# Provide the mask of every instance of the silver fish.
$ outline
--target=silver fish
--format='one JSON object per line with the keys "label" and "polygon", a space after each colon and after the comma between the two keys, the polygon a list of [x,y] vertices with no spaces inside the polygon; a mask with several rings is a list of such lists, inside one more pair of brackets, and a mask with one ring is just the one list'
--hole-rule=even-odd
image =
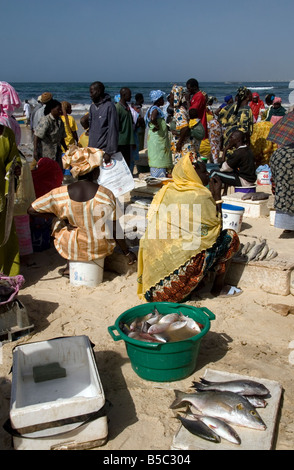
{"label": "silver fish", "polygon": [[220,437],[226,440],[235,444],[239,445],[241,444],[241,440],[237,432],[227,423],[221,419],[210,416],[196,415],[192,413],[188,413],[186,417],[190,419],[199,419],[211,429]]}
{"label": "silver fish", "polygon": [[200,378],[201,383],[193,382],[193,388],[197,389],[197,391],[209,391],[213,390],[218,391],[227,391],[237,393],[244,395],[254,395],[265,396],[269,394],[269,390],[262,384],[256,381],[243,379],[239,380],[224,381],[216,382],[209,381],[203,378]]}
{"label": "silver fish", "polygon": [[[251,246],[250,242],[247,242],[243,247],[241,251],[241,255],[246,255],[249,250]],[[255,245],[255,242],[254,243]]]}
{"label": "silver fish", "polygon": [[267,262],[268,261],[276,257],[277,255],[278,257],[278,253],[274,250],[271,250],[266,257]]}
{"label": "silver fish", "polygon": [[179,320],[175,322],[174,322],[169,325],[168,331],[172,331],[177,330],[181,328],[184,328],[187,324],[189,322],[185,321]]}
{"label": "silver fish", "polygon": [[269,250],[269,248],[267,244],[266,244],[262,250],[259,255],[258,260],[261,261],[265,258]]}
{"label": "silver fish", "polygon": [[256,408],[265,408],[267,405],[268,404],[266,400],[263,398],[259,396],[245,396],[243,395],[249,402],[252,405]]}
{"label": "silver fish", "polygon": [[156,334],[161,333],[167,330],[171,324],[179,320],[180,318],[179,314],[177,313],[174,313],[170,314],[164,315],[160,318],[158,322],[150,326],[149,330],[148,328],[148,333],[151,334]]}
{"label": "silver fish", "polygon": [[232,392],[226,392],[210,391],[191,394],[175,390],[176,397],[170,408],[175,408],[183,403],[188,402],[204,415],[212,416],[218,418],[223,419],[229,423],[254,429],[261,430],[265,430],[266,426],[259,414],[251,404],[245,399],[242,396]]}
{"label": "silver fish", "polygon": [[261,243],[255,246],[249,251],[247,255],[248,261],[248,262],[252,260],[261,252],[264,247],[266,243],[266,240],[263,240]]}
{"label": "silver fish", "polygon": [[188,328],[194,330],[199,333],[201,332],[201,329],[199,325],[193,318],[186,316],[181,313],[181,317],[182,321],[185,321]]}
{"label": "silver fish", "polygon": [[168,330],[170,326],[170,323],[159,323],[159,322],[154,324],[149,327],[148,332],[150,335],[155,334],[159,334],[164,332]]}
{"label": "silver fish", "polygon": [[172,313],[170,314],[164,315],[159,321],[159,323],[171,323],[175,321],[179,320],[179,314],[177,313]]}
{"label": "silver fish", "polygon": [[248,194],[244,194],[241,199],[244,200],[248,200],[252,199],[252,193],[246,193]]}
{"label": "silver fish", "polygon": [[180,415],[177,415],[176,418],[178,418],[186,429],[194,435],[195,435],[204,439],[218,443],[221,441],[220,437],[208,426],[206,424],[199,420],[192,419],[188,419]]}

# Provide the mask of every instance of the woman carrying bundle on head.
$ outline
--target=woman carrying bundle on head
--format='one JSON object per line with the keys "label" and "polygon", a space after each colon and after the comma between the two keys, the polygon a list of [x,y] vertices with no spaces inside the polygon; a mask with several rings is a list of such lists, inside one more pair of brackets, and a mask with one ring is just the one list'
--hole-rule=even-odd
{"label": "woman carrying bundle on head", "polygon": [[[106,257],[112,253],[116,245],[115,240],[129,260],[129,264],[135,263],[136,258],[135,254],[129,250],[124,239],[116,239],[115,210],[116,206],[115,197],[111,191],[97,183],[99,175],[99,168],[102,164],[104,152],[98,149],[73,147],[62,157],[65,170],[71,168],[71,173],[78,181],[69,185],[56,188],[33,202],[28,212],[31,216],[41,215],[46,216],[54,214],[58,219],[53,226],[52,235],[54,239],[55,247],[61,256],[69,261],[89,261]],[[108,230],[108,223],[113,224],[113,238]],[[62,275],[68,276],[68,266],[63,270]]]}

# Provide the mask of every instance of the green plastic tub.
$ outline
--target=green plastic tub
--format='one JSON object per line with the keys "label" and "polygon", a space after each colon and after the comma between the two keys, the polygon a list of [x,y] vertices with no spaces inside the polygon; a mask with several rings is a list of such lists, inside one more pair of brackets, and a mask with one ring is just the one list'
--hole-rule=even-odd
{"label": "green plastic tub", "polygon": [[[195,371],[201,341],[204,335],[206,335],[210,328],[210,321],[215,319],[215,315],[211,311],[206,308],[197,308],[189,305],[165,302],[158,302],[139,305],[126,311],[117,318],[115,325],[108,327],[108,331],[115,341],[124,340],[127,352],[130,359],[133,370],[142,378],[148,380],[158,382],[165,382],[181,380],[190,375]],[[160,314],[164,315],[177,312],[181,312],[185,315],[190,317],[204,326],[201,332],[197,335],[193,337],[182,341],[166,343],[149,343],[130,338],[120,329],[120,322],[130,324],[135,318],[140,317],[152,312],[155,306]]]}

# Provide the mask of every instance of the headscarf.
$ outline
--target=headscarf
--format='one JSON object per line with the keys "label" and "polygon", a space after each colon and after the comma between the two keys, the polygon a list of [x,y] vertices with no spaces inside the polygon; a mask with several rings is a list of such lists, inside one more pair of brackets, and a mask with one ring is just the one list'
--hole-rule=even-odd
{"label": "headscarf", "polygon": [[39,102],[40,100],[43,104],[47,104],[53,97],[51,93],[49,92],[44,92],[38,99]]}
{"label": "headscarf", "polygon": [[160,100],[160,98],[165,96],[165,93],[163,91],[159,90],[152,90],[149,95],[152,102],[153,103],[155,103],[159,98]]}
{"label": "headscarf", "polygon": [[280,103],[281,104],[282,103],[282,99],[279,97],[275,97],[273,101],[273,104]]}
{"label": "headscarf", "polygon": [[228,96],[225,96],[224,100],[227,104],[232,98],[233,100],[233,96],[231,95],[226,95]]}
{"label": "headscarf", "polygon": [[185,95],[185,91],[184,87],[180,86],[179,86],[175,84],[172,89],[171,92],[174,96],[174,108],[178,108],[180,105],[182,103],[186,101]]}
{"label": "headscarf", "polygon": [[70,169],[72,175],[75,178],[89,173],[97,167],[102,165],[103,159],[104,151],[94,148],[88,147],[84,148],[80,148],[72,144],[69,149],[65,153],[62,158],[63,165],[64,169]]}
{"label": "headscarf", "polygon": [[13,111],[21,106],[21,101],[17,93],[13,87],[8,83],[4,81],[0,81],[0,123],[7,127],[11,128],[15,135],[16,144],[19,145],[21,140],[21,131],[20,127],[18,123],[12,116]]}
{"label": "headscarf", "polygon": [[117,103],[119,102],[121,97],[120,98],[120,94],[116,94],[114,97],[114,102]]}
{"label": "headscarf", "polygon": [[[215,242],[221,230],[221,219],[216,214],[216,206],[211,193],[202,183],[192,164],[189,153],[186,153],[175,166],[172,174],[173,182],[164,185],[154,198],[148,212],[148,225],[144,235],[141,239],[138,257],[138,296],[143,299],[145,292],[188,261],[202,251],[211,247]],[[169,209],[166,213],[165,208]]]}
{"label": "headscarf", "polygon": [[240,101],[240,102],[244,100],[248,94],[249,90],[247,87],[243,86],[242,86],[240,87],[239,87],[237,91],[237,95]]}

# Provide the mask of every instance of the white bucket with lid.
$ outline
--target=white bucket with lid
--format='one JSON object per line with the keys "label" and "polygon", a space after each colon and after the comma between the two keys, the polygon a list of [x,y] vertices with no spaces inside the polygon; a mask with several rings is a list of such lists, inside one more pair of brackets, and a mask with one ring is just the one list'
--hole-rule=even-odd
{"label": "white bucket with lid", "polygon": [[269,185],[271,184],[270,179],[270,172],[267,170],[263,171],[260,171],[257,176],[257,184],[260,185]]}
{"label": "white bucket with lid", "polygon": [[244,207],[227,204],[222,203],[222,213],[223,229],[232,229],[236,231],[236,233],[239,233],[241,229],[243,217],[245,211]]}
{"label": "white bucket with lid", "polygon": [[70,284],[77,286],[82,286],[95,287],[100,284],[103,280],[104,268],[104,258],[86,262],[76,261],[69,261],[70,280]]}

